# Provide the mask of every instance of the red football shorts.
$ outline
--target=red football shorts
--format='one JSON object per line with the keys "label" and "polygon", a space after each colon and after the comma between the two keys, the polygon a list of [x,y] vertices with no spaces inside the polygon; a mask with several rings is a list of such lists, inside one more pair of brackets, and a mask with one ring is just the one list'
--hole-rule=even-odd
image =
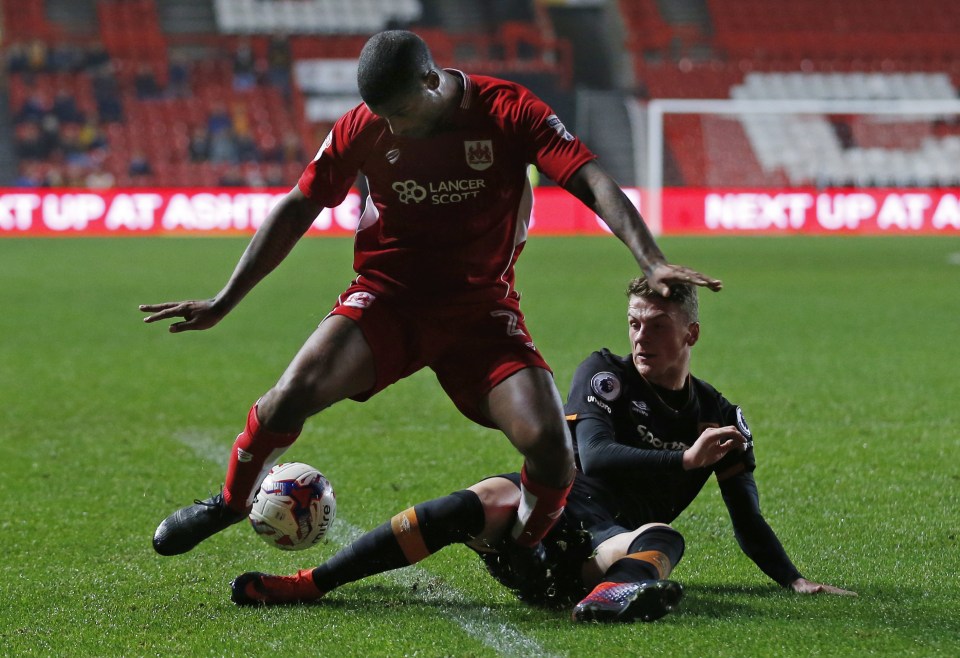
{"label": "red football shorts", "polygon": [[348,317],[358,324],[374,356],[376,379],[374,388],[351,399],[363,401],[397,381],[425,367],[433,370],[445,391],[463,415],[488,428],[494,426],[480,409],[480,402],[496,385],[526,367],[539,367],[552,372],[532,341],[516,299],[501,299],[458,306],[414,304],[372,291],[363,285],[354,283],[339,298],[330,314]]}

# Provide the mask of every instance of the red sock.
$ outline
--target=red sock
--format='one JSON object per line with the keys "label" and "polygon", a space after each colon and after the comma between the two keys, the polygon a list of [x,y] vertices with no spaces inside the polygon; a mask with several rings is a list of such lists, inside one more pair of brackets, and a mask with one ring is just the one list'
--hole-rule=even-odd
{"label": "red sock", "polygon": [[512,533],[514,541],[521,546],[532,547],[542,539],[557,521],[564,508],[567,496],[572,486],[572,482],[564,488],[555,488],[530,480],[525,464],[521,471],[521,499],[517,514],[517,520]]}
{"label": "red sock", "polygon": [[300,432],[285,433],[273,432],[261,426],[257,417],[256,404],[249,411],[244,431],[238,435],[230,455],[223,494],[226,505],[234,510],[245,512],[250,509],[257,488],[267,473],[287,448],[295,442]]}

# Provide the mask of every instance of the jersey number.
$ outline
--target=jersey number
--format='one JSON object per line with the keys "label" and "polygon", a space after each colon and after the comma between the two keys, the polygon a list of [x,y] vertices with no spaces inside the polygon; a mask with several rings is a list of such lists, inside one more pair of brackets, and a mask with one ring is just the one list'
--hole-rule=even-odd
{"label": "jersey number", "polygon": [[490,315],[496,318],[504,318],[507,323],[507,335],[512,336],[526,336],[525,332],[518,328],[519,319],[516,313],[505,310],[497,310],[491,312]]}

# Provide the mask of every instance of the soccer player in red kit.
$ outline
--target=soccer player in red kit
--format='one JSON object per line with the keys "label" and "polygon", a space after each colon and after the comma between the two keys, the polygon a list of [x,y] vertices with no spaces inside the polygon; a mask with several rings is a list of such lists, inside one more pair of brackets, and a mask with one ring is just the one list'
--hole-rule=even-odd
{"label": "soccer player in red kit", "polygon": [[653,286],[666,291],[669,283],[688,282],[718,290],[722,283],[686,268],[667,263],[639,214],[612,179],[594,161],[595,156],[567,130],[551,109],[521,85],[437,67],[426,44],[412,32],[388,31],[374,35],[361,50],[357,87],[364,102],[339,119],[293,190],[274,209],[252,239],[226,286],[212,299],[140,306],[148,322],[180,317],[170,331],[206,329],[216,324],[264,277],[281,262],[314,221],[321,208],[337,206],[344,198],[360,171],[367,177],[370,193],[356,233],[354,267],[358,275],[292,361],[276,385],[254,404],[231,452],[222,493],[174,512],[157,527],[153,547],[163,555],[179,554],[246,516],[260,480],[299,434],[306,419],[345,397],[362,401],[423,367],[430,367],[461,413],[478,423],[500,429],[523,456],[521,501],[511,539],[537,553],[538,543],[561,513],[575,473],[571,441],[553,376],[526,329],[514,285],[514,265],[524,245],[532,198],[525,170],[530,162],[598,213],[630,250]]}

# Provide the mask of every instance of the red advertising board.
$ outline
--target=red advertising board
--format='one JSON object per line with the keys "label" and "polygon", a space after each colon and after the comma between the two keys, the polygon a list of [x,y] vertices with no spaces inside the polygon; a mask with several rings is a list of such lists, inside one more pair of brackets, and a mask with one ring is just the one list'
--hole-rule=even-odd
{"label": "red advertising board", "polygon": [[773,190],[701,190],[671,189],[664,192],[662,232],[668,234],[716,234],[733,233],[776,234],[916,234],[960,233],[960,190],[887,189],[813,190],[795,189]]}
{"label": "red advertising board", "polygon": [[[675,188],[662,191],[662,222],[653,228],[660,234],[960,234],[960,190],[843,190],[765,189],[711,190]],[[103,191],[77,190],[60,191],[0,189],[0,236],[247,234],[254,232],[286,190],[160,189],[136,189]],[[603,234],[607,229],[594,213],[560,188],[544,187],[536,189],[530,233],[546,235]],[[339,207],[322,211],[308,234],[312,235],[350,236],[355,230],[361,209],[360,196],[352,192]],[[643,210],[644,195],[636,187],[624,190],[635,205]]]}

